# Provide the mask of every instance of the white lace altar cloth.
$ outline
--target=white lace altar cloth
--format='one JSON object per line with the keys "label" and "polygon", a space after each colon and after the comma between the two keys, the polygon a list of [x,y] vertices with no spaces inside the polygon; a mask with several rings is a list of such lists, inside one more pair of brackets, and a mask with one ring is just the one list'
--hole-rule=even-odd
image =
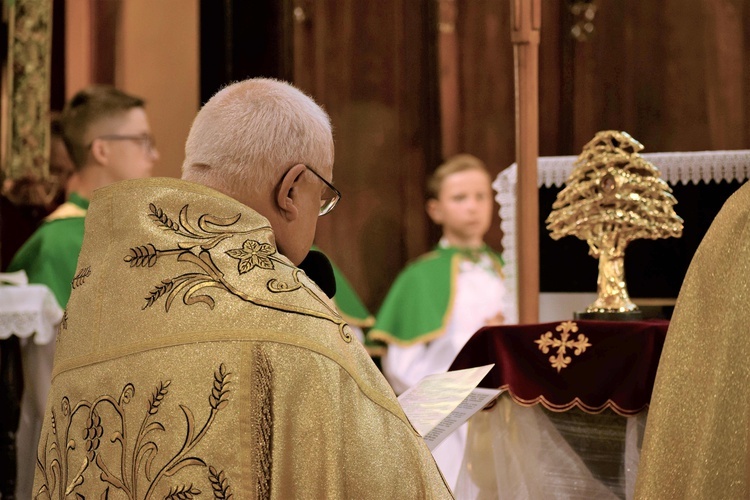
{"label": "white lace altar cloth", "polygon": [[28,284],[28,280],[24,271],[12,273],[0,273],[0,339],[5,339],[13,335],[23,339],[33,337],[34,343],[41,345],[50,343],[55,339],[56,329],[63,316],[63,312],[51,291],[47,286],[39,284]]}
{"label": "white lace altar cloth", "polygon": [[57,328],[63,316],[63,312],[50,289],[44,284],[29,284],[25,270],[12,273],[0,273],[0,339],[8,339],[12,334],[20,338],[24,385],[18,428],[16,435],[16,459],[17,463],[16,498],[32,498],[32,489],[36,458],[36,452],[43,419],[46,401],[50,386]]}
{"label": "white lace altar cloth", "polygon": [[[724,151],[680,152],[662,153],[645,153],[640,155],[655,166],[661,173],[661,177],[669,184],[732,181],[743,181],[750,178],[750,150],[730,150]],[[508,292],[511,297],[517,297],[518,285],[516,243],[517,165],[514,163],[498,174],[492,186],[495,190],[501,221],[504,268]],[[538,187],[563,186],[574,167],[577,156],[559,156],[538,158]]]}

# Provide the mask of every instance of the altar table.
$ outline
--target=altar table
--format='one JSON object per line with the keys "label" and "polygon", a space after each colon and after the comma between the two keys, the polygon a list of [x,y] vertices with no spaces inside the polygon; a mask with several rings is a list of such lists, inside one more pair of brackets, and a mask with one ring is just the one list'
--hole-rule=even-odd
{"label": "altar table", "polygon": [[668,325],[668,321],[617,322],[581,320],[529,325],[509,325],[480,329],[470,340],[455,359],[451,371],[494,363],[494,367],[479,386],[504,390],[496,405],[474,416],[469,422],[466,453],[456,492],[457,498],[562,499],[615,499],[632,498],[640,450],[652,388]]}

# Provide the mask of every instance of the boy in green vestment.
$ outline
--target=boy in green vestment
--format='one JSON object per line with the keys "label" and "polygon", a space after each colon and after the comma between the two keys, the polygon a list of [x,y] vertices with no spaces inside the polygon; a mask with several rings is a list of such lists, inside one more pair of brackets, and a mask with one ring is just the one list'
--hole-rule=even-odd
{"label": "boy in green vestment", "polygon": [[[490,176],[482,161],[471,155],[463,154],[452,157],[436,170],[428,185],[427,213],[436,224],[442,226],[443,236],[436,248],[410,264],[401,272],[392,286],[377,316],[375,325],[369,333],[369,340],[386,342],[387,350],[382,362],[384,374],[397,393],[401,393],[425,376],[447,370],[455,357],[474,332],[484,326],[514,321],[517,314],[504,284],[501,257],[484,243],[483,239],[490,226],[493,204]],[[449,484],[455,488],[461,463],[465,433],[459,429],[435,450],[435,458]]]}
{"label": "boy in green vestment", "polygon": [[[44,284],[50,288],[61,308],[65,308],[71,293],[71,283],[76,275],[76,267],[84,236],[84,221],[92,192],[120,180],[148,177],[159,156],[154,144],[143,100],[108,86],[92,86],[77,93],[66,105],[60,118],[63,140],[75,168],[74,179],[69,185],[72,190],[66,201],[45,218],[42,224],[21,247],[10,262],[8,271],[25,270],[30,283]],[[25,389],[22,404],[21,420],[17,436],[18,463],[17,498],[31,498],[31,486],[35,464],[35,451],[50,382],[55,343],[40,346],[30,342],[23,347]]]}
{"label": "boy in green vestment", "polygon": [[93,86],[77,93],[67,104],[61,116],[62,134],[68,151],[76,169],[74,191],[69,195],[67,201],[46,217],[43,223],[12,259],[8,271],[25,270],[31,283],[45,284],[51,289],[61,307],[66,307],[84,232],[84,219],[91,194],[94,190],[120,180],[148,177],[159,156],[154,144],[142,99],[125,93],[108,86]]}

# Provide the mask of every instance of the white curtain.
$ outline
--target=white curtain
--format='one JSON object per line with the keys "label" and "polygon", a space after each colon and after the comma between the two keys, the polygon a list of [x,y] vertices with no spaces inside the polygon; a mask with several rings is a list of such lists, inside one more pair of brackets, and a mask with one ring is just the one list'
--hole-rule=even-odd
{"label": "white curtain", "polygon": [[464,461],[455,492],[457,499],[511,499],[515,500],[560,499],[574,499],[597,500],[632,498],[646,415],[645,411],[633,417],[623,417],[609,410],[596,415],[587,414],[577,409],[559,413],[550,412],[540,406],[522,407],[504,393],[493,408],[479,413],[470,420]]}

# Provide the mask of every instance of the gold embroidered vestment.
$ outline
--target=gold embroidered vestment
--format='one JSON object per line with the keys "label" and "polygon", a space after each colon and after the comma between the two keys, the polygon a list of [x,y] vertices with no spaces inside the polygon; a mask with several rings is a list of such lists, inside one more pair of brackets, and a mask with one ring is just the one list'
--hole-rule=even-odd
{"label": "gold embroidered vestment", "polygon": [[71,296],[58,340],[52,384],[39,446],[34,492],[37,498],[280,498],[451,498],[427,447],[405,417],[392,391],[328,298],[277,249],[267,220],[238,202],[206,187],[172,179],[146,179],[119,183],[95,192],[86,220],[86,235]]}
{"label": "gold embroidered vestment", "polygon": [[729,499],[750,497],[750,394],[747,385],[750,380],[750,344],[746,340],[750,317],[748,305],[750,298],[750,184],[745,184],[729,198],[713,222],[693,257],[680,291],[658,367],[645,434],[635,493],[636,499]]}

